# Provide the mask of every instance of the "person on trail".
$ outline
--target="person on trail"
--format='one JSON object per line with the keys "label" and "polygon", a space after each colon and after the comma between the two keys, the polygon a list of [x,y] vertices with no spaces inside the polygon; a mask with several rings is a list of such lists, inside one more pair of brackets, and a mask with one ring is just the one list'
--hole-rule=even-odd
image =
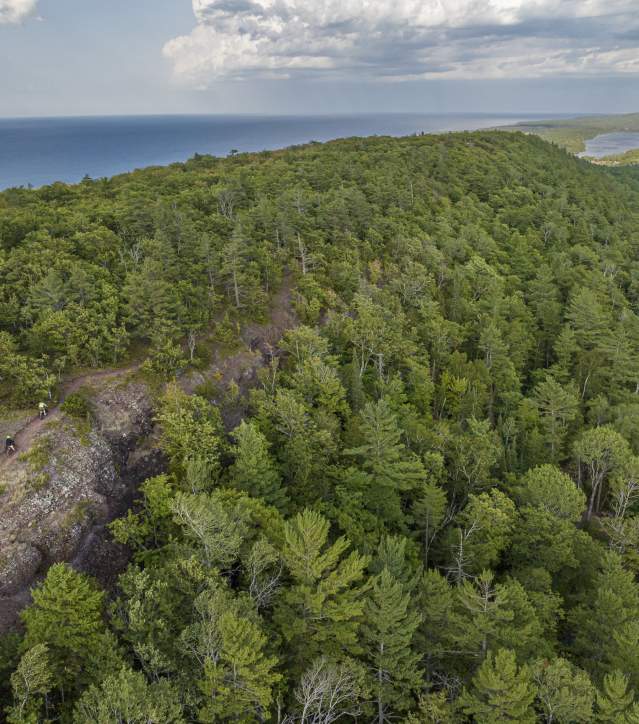
{"label": "person on trail", "polygon": [[46,403],[42,402],[40,402],[38,406],[39,412],[39,418],[42,419],[47,416],[48,412],[48,409]]}
{"label": "person on trail", "polygon": [[14,453],[16,451],[14,439],[9,435],[8,435],[5,440],[5,453],[8,454]]}

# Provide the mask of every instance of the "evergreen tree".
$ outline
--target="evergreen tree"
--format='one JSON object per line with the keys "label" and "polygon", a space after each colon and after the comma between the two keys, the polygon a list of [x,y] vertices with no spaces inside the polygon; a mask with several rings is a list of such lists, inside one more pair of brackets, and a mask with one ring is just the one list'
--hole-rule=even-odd
{"label": "evergreen tree", "polygon": [[329,523],[319,513],[306,509],[285,525],[285,540],[282,555],[291,578],[291,585],[280,595],[275,613],[275,620],[287,644],[287,652],[293,663],[302,668],[319,655],[341,655],[343,651],[359,652],[358,632],[364,608],[361,583],[368,560],[354,551],[344,558],[349,542],[343,538],[337,539],[332,545],[328,545]]}
{"label": "evergreen tree", "polygon": [[622,635],[623,627],[636,620],[639,615],[639,587],[631,573],[623,569],[622,561],[617,554],[610,552],[605,557],[602,568],[597,574],[593,583],[593,590],[587,600],[570,611],[568,619],[573,633],[572,650],[580,665],[599,679],[611,670],[610,657],[615,655],[615,634]]}
{"label": "evergreen tree", "polygon": [[52,687],[52,677],[49,664],[47,646],[43,644],[38,644],[25,652],[11,678],[14,704],[7,712],[7,721],[11,724],[27,724],[31,722],[35,724],[41,720],[42,713],[47,707],[47,697]]}
{"label": "evergreen tree", "polygon": [[364,441],[362,445],[344,451],[345,455],[360,458],[362,469],[370,476],[370,487],[366,504],[376,515],[380,516],[391,525],[402,528],[402,494],[417,487],[425,479],[426,474],[421,462],[411,457],[401,443],[401,431],[397,423],[397,417],[392,411],[387,401],[382,398],[376,404],[368,403],[361,413],[362,420],[361,431]]}
{"label": "evergreen tree", "polygon": [[366,655],[374,677],[373,689],[377,706],[376,720],[381,724],[393,717],[391,712],[405,712],[411,705],[421,680],[421,673],[418,667],[420,656],[412,648],[412,640],[420,621],[419,615],[410,610],[410,596],[404,585],[394,578],[387,567],[372,581],[372,589],[366,601],[362,634]]}
{"label": "evergreen tree", "polygon": [[281,487],[281,479],[276,467],[268,452],[268,444],[264,436],[254,423],[243,422],[232,432],[236,443],[231,451],[235,459],[229,470],[229,481],[232,486],[262,499],[281,510],[286,508],[287,502],[285,494]]}
{"label": "evergreen tree", "polygon": [[569,661],[562,658],[558,658],[553,661],[543,660],[537,662],[533,668],[533,680],[537,689],[537,699],[538,705],[547,724],[570,724],[574,722],[588,722],[593,720],[593,708],[596,691],[586,673],[571,665]]}
{"label": "evergreen tree", "polygon": [[614,671],[604,676],[602,689],[597,695],[597,720],[603,724],[637,724],[639,720],[639,704],[635,703],[635,691],[629,688],[628,679],[620,671]]}
{"label": "evergreen tree", "polygon": [[536,718],[532,705],[536,692],[529,669],[525,666],[518,667],[514,652],[501,648],[495,655],[489,653],[473,678],[471,687],[462,694],[460,701],[462,710],[478,724],[496,724],[500,722],[515,722],[519,724],[534,723]]}
{"label": "evergreen tree", "polygon": [[218,611],[214,629],[219,639],[218,650],[209,652],[204,664],[203,678],[198,684],[206,702],[200,711],[200,721],[207,722],[238,718],[243,721],[263,721],[267,716],[273,700],[273,689],[281,677],[274,670],[277,660],[266,655],[263,650],[267,642],[266,637],[254,622],[239,617],[233,612]]}
{"label": "evergreen tree", "polygon": [[74,571],[65,564],[55,564],[49,570],[43,584],[33,590],[33,602],[22,614],[26,632],[24,642],[25,650],[30,650],[37,646],[46,646],[51,674],[51,686],[64,698],[78,692],[85,685],[94,681],[118,665],[119,657],[114,641],[106,628],[103,617],[104,595],[89,578]]}

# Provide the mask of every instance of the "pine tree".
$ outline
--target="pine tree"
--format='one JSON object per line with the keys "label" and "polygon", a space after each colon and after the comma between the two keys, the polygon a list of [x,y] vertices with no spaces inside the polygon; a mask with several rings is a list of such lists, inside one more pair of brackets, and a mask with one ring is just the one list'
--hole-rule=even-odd
{"label": "pine tree", "polygon": [[344,651],[359,651],[357,635],[364,606],[360,582],[368,560],[354,551],[344,558],[349,542],[344,538],[338,538],[332,545],[328,545],[329,523],[319,513],[307,509],[285,525],[285,540],[282,555],[292,580],[290,587],[281,593],[275,613],[275,620],[287,643],[291,660],[303,669],[318,655],[341,655]]}
{"label": "pine tree", "polygon": [[561,385],[552,376],[547,375],[545,379],[536,386],[533,394],[540,413],[544,431],[544,439],[550,450],[550,460],[555,461],[562,457],[564,440],[570,423],[574,421],[579,411],[579,402],[575,390]]}
{"label": "pine tree", "polygon": [[608,426],[601,426],[584,431],[575,443],[573,448],[578,464],[587,470],[590,487],[590,494],[587,512],[588,519],[600,510],[601,503],[604,499],[604,487],[608,477],[614,470],[622,466],[629,459],[630,451],[627,441],[615,430]]}
{"label": "pine tree", "polygon": [[472,534],[468,536],[465,553],[467,557],[466,572],[478,575],[482,570],[496,567],[502,552],[508,545],[516,525],[517,513],[513,501],[498,489],[492,489],[491,491],[477,495],[471,493],[468,503],[456,520],[462,530],[452,531],[453,537],[452,548],[460,538],[455,533],[467,532],[472,530]]}
{"label": "pine tree", "polygon": [[616,651],[615,634],[619,635],[626,624],[635,621],[639,616],[639,587],[634,579],[634,575],[623,568],[621,557],[609,551],[605,557],[602,570],[597,573],[587,600],[570,611],[568,618],[574,637],[572,650],[580,665],[599,678],[612,670],[608,660]]}
{"label": "pine tree", "polygon": [[376,699],[378,724],[383,724],[392,717],[391,712],[397,713],[406,711],[413,702],[413,695],[420,685],[421,673],[418,667],[420,656],[412,647],[412,641],[421,618],[410,608],[410,596],[403,585],[393,577],[387,567],[374,579],[365,609],[362,630],[362,638],[368,662],[374,674],[373,690]]}
{"label": "pine tree", "polygon": [[253,422],[243,422],[231,433],[236,442],[231,451],[235,458],[234,462],[229,469],[229,481],[232,486],[255,497],[263,498],[268,504],[276,507],[281,510],[285,509],[287,505],[287,500],[281,485],[281,479],[278,471],[268,452],[268,444],[264,436]]}
{"label": "pine tree", "polygon": [[424,695],[419,698],[418,712],[411,712],[406,720],[408,724],[454,724],[458,721],[455,715],[454,707],[448,700],[448,696],[446,691],[440,691]]}
{"label": "pine tree", "polygon": [[619,671],[614,671],[604,676],[602,689],[597,695],[597,720],[603,724],[639,724],[639,704],[635,703],[635,691],[629,688],[628,678]]}
{"label": "pine tree", "polygon": [[403,528],[402,493],[416,488],[424,481],[426,474],[421,461],[412,458],[400,441],[402,434],[397,422],[397,418],[387,401],[382,398],[376,404],[368,403],[361,413],[362,420],[361,431],[364,441],[361,446],[343,451],[345,455],[360,458],[362,468],[370,477],[371,483],[366,503],[369,508],[388,523],[399,529]]}
{"label": "pine tree", "polygon": [[204,664],[204,675],[199,685],[206,702],[200,711],[200,722],[215,722],[226,718],[244,721],[264,721],[268,716],[269,709],[273,701],[273,688],[282,677],[274,671],[278,660],[263,653],[268,640],[255,622],[234,611],[216,611],[218,618],[213,624],[219,642],[215,655],[207,657]]}
{"label": "pine tree", "polygon": [[519,724],[533,724],[536,719],[532,705],[536,693],[528,666],[517,667],[515,652],[500,648],[496,655],[489,653],[473,678],[470,690],[464,691],[460,699],[461,709],[478,724],[497,724],[501,722],[515,722]]}
{"label": "pine tree", "polygon": [[423,658],[426,669],[426,679],[430,680],[433,673],[441,668],[441,663],[451,649],[457,645],[453,641],[456,622],[451,613],[453,605],[455,591],[437,570],[431,569],[425,571],[416,592],[416,599],[422,620],[415,637],[418,650],[423,653]]}
{"label": "pine tree", "polygon": [[412,514],[414,521],[414,528],[419,534],[422,545],[424,566],[428,566],[428,558],[430,549],[445,520],[447,505],[447,498],[444,489],[431,482],[425,482],[418,488],[412,508]]}
{"label": "pine tree", "polygon": [[50,568],[43,584],[33,590],[33,603],[21,614],[26,630],[24,645],[27,650],[39,645],[46,645],[49,653],[52,685],[63,693],[70,693],[106,673],[119,664],[119,657],[113,639],[107,631],[102,614],[104,595],[87,576],[77,573],[65,564],[55,564]]}
{"label": "pine tree", "polygon": [[528,470],[521,480],[521,484],[517,491],[517,496],[521,505],[529,505],[549,512],[558,517],[577,522],[581,517],[585,508],[586,498],[582,490],[578,488],[570,477],[554,466],[545,464],[532,469]]}

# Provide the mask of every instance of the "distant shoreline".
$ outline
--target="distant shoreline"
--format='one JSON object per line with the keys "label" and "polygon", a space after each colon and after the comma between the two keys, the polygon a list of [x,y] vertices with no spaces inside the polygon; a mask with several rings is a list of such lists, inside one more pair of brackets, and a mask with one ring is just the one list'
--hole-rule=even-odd
{"label": "distant shoreline", "polygon": [[[602,165],[620,165],[639,163],[639,155],[635,152],[639,147],[639,112],[631,114],[582,116],[574,116],[568,119],[558,118],[549,118],[538,121],[527,121],[501,127],[496,130],[531,133],[565,148],[572,153]],[[588,149],[588,142],[606,136],[617,134],[636,134],[638,143],[624,147],[622,143],[608,155],[585,155]],[[631,144],[633,139],[628,139]]]}
{"label": "distant shoreline", "polygon": [[479,130],[525,121],[530,123],[544,116],[533,114],[515,114],[459,113],[447,114],[383,113],[377,114],[291,116],[223,115],[181,115],[66,117],[11,119],[0,119],[0,189],[30,185],[38,187],[56,182],[76,183],[86,176],[93,178],[109,177],[141,168],[183,162],[197,154],[224,157],[232,151],[255,152],[284,148],[316,141],[322,142],[342,138],[378,135],[403,136],[419,133],[436,133]]}

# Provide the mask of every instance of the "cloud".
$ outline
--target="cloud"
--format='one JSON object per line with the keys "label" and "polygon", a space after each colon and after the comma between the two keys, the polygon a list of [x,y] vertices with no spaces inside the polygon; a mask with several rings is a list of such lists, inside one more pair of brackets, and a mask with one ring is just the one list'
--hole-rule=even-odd
{"label": "cloud", "polygon": [[21,22],[33,13],[37,4],[37,0],[0,0],[0,25],[5,24],[16,24]]}
{"label": "cloud", "polygon": [[217,79],[286,78],[297,76],[326,76],[355,79],[405,80],[419,78],[494,78],[541,77],[552,74],[613,75],[639,72],[639,15],[635,0],[192,0],[196,24],[190,34],[171,39],[163,49],[179,80],[202,87]]}

